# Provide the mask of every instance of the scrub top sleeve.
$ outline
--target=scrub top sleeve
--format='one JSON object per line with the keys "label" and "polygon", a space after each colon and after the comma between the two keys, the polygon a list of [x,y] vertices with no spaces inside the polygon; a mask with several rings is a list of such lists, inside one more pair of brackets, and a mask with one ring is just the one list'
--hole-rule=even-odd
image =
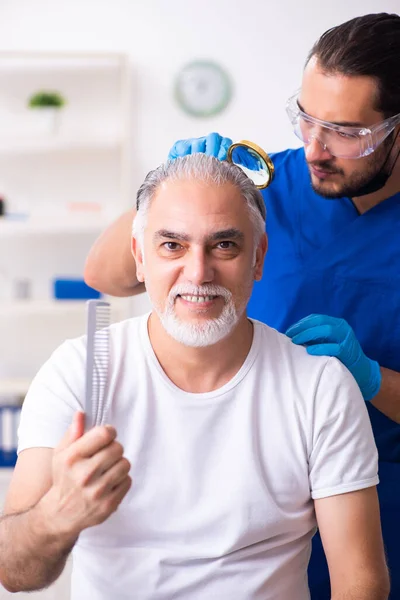
{"label": "scrub top sleeve", "polygon": [[59,443],[70,424],[75,412],[83,410],[85,382],[86,348],[82,337],[78,340],[69,340],[61,345],[41,368],[33,380],[23,404],[18,434],[18,453],[27,448],[40,447],[54,448]]}
{"label": "scrub top sleeve", "polygon": [[358,386],[350,372],[336,358],[331,358],[327,361],[315,393],[312,440],[312,448],[309,460],[309,479],[312,498],[316,499],[353,491],[373,486],[378,483],[378,456],[366,407]]}

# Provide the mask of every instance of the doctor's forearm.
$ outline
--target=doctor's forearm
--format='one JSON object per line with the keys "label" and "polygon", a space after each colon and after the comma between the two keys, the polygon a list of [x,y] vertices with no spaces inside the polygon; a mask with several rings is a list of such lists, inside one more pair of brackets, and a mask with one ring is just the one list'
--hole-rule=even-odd
{"label": "doctor's forearm", "polygon": [[363,570],[358,573],[354,573],[352,577],[352,581],[347,584],[345,576],[340,584],[335,586],[331,580],[332,591],[331,600],[388,600],[390,592],[390,585],[389,576],[386,569],[375,573],[363,572]]}
{"label": "doctor's forearm", "polygon": [[131,250],[131,231],[134,214],[132,210],[122,215],[103,232],[93,245],[87,257],[84,272],[84,279],[87,284],[97,290],[108,295],[124,297],[133,296],[144,291],[144,286],[137,281],[136,274],[136,266]]}
{"label": "doctor's forearm", "polygon": [[394,421],[400,424],[400,373],[392,370],[381,367],[382,380],[380,389],[378,393],[371,401],[374,406],[388,417]]}
{"label": "doctor's forearm", "polygon": [[40,501],[36,506],[24,512],[3,516],[0,520],[0,582],[9,592],[30,591],[37,590],[46,587],[56,580],[64,569],[67,558],[75,543],[76,539],[68,535],[60,535],[50,530],[51,525],[46,515],[46,511]]}
{"label": "doctor's forearm", "polygon": [[380,589],[374,589],[358,587],[354,587],[356,588],[338,594],[334,594],[331,596],[331,600],[388,600],[389,590],[384,587]]}

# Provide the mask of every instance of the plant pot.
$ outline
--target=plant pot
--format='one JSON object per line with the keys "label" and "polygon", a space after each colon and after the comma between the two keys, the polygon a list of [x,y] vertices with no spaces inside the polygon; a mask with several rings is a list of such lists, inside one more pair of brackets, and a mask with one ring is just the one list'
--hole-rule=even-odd
{"label": "plant pot", "polygon": [[32,121],[32,129],[36,134],[45,135],[55,135],[59,131],[60,123],[60,108],[54,107],[36,107],[31,109]]}

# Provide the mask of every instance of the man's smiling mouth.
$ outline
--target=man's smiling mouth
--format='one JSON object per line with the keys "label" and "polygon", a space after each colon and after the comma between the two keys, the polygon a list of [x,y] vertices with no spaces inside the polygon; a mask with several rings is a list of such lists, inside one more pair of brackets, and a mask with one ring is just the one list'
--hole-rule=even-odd
{"label": "man's smiling mouth", "polygon": [[191,295],[178,295],[178,297],[180,297],[184,300],[188,302],[197,303],[210,302],[218,297],[209,295],[205,296]]}

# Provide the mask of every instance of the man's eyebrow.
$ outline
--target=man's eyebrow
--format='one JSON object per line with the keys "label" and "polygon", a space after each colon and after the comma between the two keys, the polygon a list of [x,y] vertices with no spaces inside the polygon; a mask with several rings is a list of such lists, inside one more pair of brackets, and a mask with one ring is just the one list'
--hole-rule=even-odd
{"label": "man's eyebrow", "polygon": [[[207,240],[212,242],[219,241],[228,239],[243,240],[245,235],[239,229],[233,228],[229,228],[229,229],[217,231],[206,238]],[[156,231],[154,235],[154,240],[167,239],[179,241],[191,241],[191,236],[182,232],[176,232],[169,230],[161,229]]]}
{"label": "man's eyebrow", "polygon": [[[346,121],[328,121],[334,125],[345,127],[361,127],[359,128],[365,127],[362,123],[358,122]],[[310,118],[312,118],[304,109],[304,107],[299,103],[301,102],[297,101],[298,107],[305,115],[310,116]]]}
{"label": "man's eyebrow", "polygon": [[243,232],[235,228],[229,228],[229,229],[217,231],[209,236],[209,241],[219,241],[229,239],[235,239],[241,241],[245,238]]}
{"label": "man's eyebrow", "polygon": [[156,231],[154,235],[154,240],[165,239],[169,239],[183,241],[190,241],[190,236],[184,233],[171,231],[171,230],[162,229],[157,231]]}

